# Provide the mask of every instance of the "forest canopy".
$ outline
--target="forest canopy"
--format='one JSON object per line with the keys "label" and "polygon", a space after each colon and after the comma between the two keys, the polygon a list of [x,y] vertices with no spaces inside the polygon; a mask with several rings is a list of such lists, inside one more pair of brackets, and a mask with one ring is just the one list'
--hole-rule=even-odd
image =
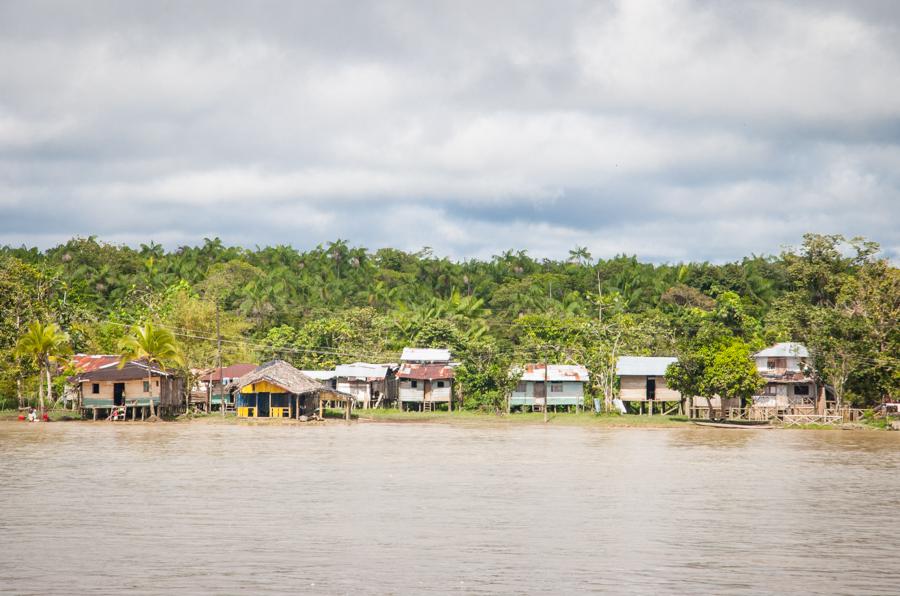
{"label": "forest canopy", "polygon": [[523,251],[507,251],[488,260],[455,261],[433,255],[428,247],[416,253],[387,248],[370,251],[340,239],[304,252],[285,245],[250,249],[225,245],[217,238],[167,251],[155,242],[135,248],[106,243],[94,237],[76,238],[50,249],[2,247],[0,253],[0,397],[10,406],[21,393],[35,391],[38,368],[16,352],[16,344],[33,320],[56,325],[67,335],[73,352],[117,354],[121,341],[135,324],[150,322],[172,331],[181,347],[186,368],[203,368],[215,365],[217,310],[225,363],[283,358],[302,368],[328,368],[345,361],[395,362],[404,345],[451,348],[464,384],[474,389],[465,396],[467,407],[497,408],[508,388],[508,370],[512,364],[533,361],[586,364],[591,373],[590,394],[599,396],[612,390],[617,355],[689,355],[712,349],[747,355],[773,342],[793,340],[809,345],[820,377],[851,403],[870,406],[898,393],[898,314],[900,310],[900,275],[873,242],[834,235],[806,234],[799,245],[776,256],[748,256],[738,262],[653,264],[625,255],[596,260],[585,247],[573,247],[567,260],[535,259]]}

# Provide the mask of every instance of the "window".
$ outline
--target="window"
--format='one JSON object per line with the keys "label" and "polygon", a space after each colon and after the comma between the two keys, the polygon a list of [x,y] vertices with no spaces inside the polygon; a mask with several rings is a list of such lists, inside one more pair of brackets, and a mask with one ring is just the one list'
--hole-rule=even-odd
{"label": "window", "polygon": [[763,395],[768,396],[777,396],[777,386],[774,384],[767,384],[764,388]]}
{"label": "window", "polygon": [[794,395],[807,396],[810,394],[809,387],[808,385],[795,385],[793,389]]}
{"label": "window", "polygon": [[159,382],[160,384],[159,380],[156,380],[155,382],[155,386],[158,388],[159,386]]}
{"label": "window", "polygon": [[149,393],[150,391],[150,385],[149,381],[143,381],[143,392],[145,393]]}
{"label": "window", "polygon": [[435,385],[439,388],[441,388],[445,387],[445,382],[443,381],[437,381],[437,385]]}
{"label": "window", "polygon": [[92,386],[92,393],[95,394],[99,394],[100,392],[100,387],[99,383],[93,383]]}
{"label": "window", "polygon": [[515,391],[517,393],[525,393],[526,391],[526,383],[521,381],[519,383],[518,381]]}
{"label": "window", "polygon": [[412,388],[416,388],[418,387],[418,383],[416,380],[412,380],[410,383]]}
{"label": "window", "polygon": [[551,382],[550,389],[551,393],[559,393],[563,392],[563,383],[561,382]]}
{"label": "window", "polygon": [[767,369],[786,369],[787,365],[787,361],[786,357],[770,357],[767,361]]}

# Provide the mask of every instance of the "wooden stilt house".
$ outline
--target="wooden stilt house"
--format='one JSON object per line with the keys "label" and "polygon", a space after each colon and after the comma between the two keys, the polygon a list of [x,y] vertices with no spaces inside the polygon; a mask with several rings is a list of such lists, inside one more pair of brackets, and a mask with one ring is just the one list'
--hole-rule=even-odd
{"label": "wooden stilt house", "polygon": [[323,400],[342,404],[345,411],[345,417],[349,419],[354,399],[351,395],[330,388],[304,374],[299,370],[280,359],[265,363],[234,381],[236,413],[240,417],[295,418],[321,416]]}
{"label": "wooden stilt house", "polygon": [[665,374],[668,366],[678,360],[674,357],[645,357],[623,356],[617,360],[617,373],[620,382],[619,397],[623,402],[637,402],[640,413],[654,414],[654,409],[659,413],[667,413],[679,409],[683,409],[682,394],[668,387],[666,383]]}
{"label": "wooden stilt house", "polygon": [[135,419],[147,415],[151,403],[161,411],[174,412],[184,408],[183,396],[184,382],[182,378],[170,372],[141,361],[130,361],[120,368],[117,362],[78,375],[75,379],[80,394],[79,399],[83,413],[90,413],[93,418],[112,416]]}

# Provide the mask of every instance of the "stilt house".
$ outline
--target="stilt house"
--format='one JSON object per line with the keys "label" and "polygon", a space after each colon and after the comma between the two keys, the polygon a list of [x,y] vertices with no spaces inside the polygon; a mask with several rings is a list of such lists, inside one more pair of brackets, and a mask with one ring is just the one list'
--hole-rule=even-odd
{"label": "stilt house", "polygon": [[566,406],[584,407],[584,386],[589,378],[588,370],[583,365],[566,365],[552,364],[546,365],[542,364],[528,364],[518,371],[520,375],[520,380],[510,396],[510,407],[533,408],[541,408],[546,405],[551,407]]}
{"label": "stilt house", "polygon": [[322,399],[344,404],[345,417],[349,419],[353,399],[351,395],[334,390],[311,378],[286,362],[278,359],[264,364],[236,380],[233,384],[236,391],[236,410],[239,417],[299,418],[303,416],[310,417],[318,412],[322,416]]}
{"label": "stilt house", "polygon": [[646,357],[624,356],[617,360],[617,373],[620,382],[619,397],[623,402],[637,402],[642,413],[646,409],[652,414],[657,403],[660,414],[681,405],[683,398],[681,393],[672,389],[667,386],[665,376],[667,366],[678,361],[676,357]]}
{"label": "stilt house", "polygon": [[366,409],[372,407],[382,407],[397,400],[397,382],[395,374],[396,365],[376,364],[358,362],[350,365],[339,365],[335,368],[336,388],[340,391],[353,395],[356,399],[356,406]]}
{"label": "stilt house", "polygon": [[78,375],[75,380],[78,386],[82,411],[90,411],[95,419],[100,415],[107,417],[114,408],[122,408],[126,417],[136,418],[139,414],[144,417],[148,412],[151,401],[159,410],[177,411],[183,407],[184,382],[182,378],[168,371],[141,361],[130,361],[120,368],[118,361]]}
{"label": "stilt house", "polygon": [[401,364],[396,376],[398,380],[398,395],[401,410],[411,406],[423,411],[431,411],[436,404],[447,404],[448,410],[452,411],[453,401],[452,387],[454,376],[454,371],[450,361],[450,351],[445,349],[404,348],[401,358]]}

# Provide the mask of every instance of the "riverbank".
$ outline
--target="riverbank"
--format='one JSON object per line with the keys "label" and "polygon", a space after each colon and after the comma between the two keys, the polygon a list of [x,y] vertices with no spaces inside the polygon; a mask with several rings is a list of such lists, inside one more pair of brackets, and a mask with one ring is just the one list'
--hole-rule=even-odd
{"label": "riverbank", "polygon": [[[394,409],[355,410],[351,421],[359,423],[463,424],[468,425],[545,425],[543,413],[533,412],[502,414],[466,410],[450,412],[443,411],[427,412],[404,412]],[[597,414],[590,412],[576,413],[550,413],[546,424],[555,426],[617,428],[672,428],[683,427],[702,428],[706,420],[690,419],[684,416]],[[165,422],[178,424],[304,425],[345,423],[342,410],[326,410],[326,420],[315,422],[303,422],[289,419],[239,418],[232,412],[223,417],[220,413],[181,415]],[[792,429],[809,430],[886,430],[884,425],[855,423],[832,426],[815,424],[788,427]],[[97,423],[90,420],[83,420],[72,410],[49,410],[50,421]],[[0,410],[0,421],[16,421],[18,416],[17,410]],[[735,423],[734,428],[760,428],[759,424],[752,426]],[[123,421],[116,424],[149,424],[141,421]],[[774,425],[761,428],[789,428]]]}

